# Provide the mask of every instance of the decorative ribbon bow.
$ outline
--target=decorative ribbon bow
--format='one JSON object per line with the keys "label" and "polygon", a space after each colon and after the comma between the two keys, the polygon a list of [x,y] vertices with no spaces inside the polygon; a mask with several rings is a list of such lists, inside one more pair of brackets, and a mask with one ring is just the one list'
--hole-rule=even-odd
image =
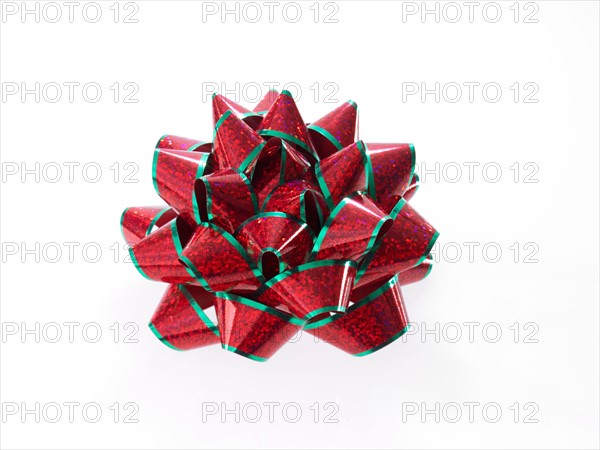
{"label": "decorative ribbon bow", "polygon": [[[358,356],[369,354],[394,341],[406,331],[409,324],[399,286],[426,278],[432,267],[429,253],[439,233],[407,203],[417,190],[419,177],[414,173],[415,155],[413,144],[367,144],[357,139],[357,105],[350,100],[307,127],[290,93],[270,91],[252,112],[218,94],[213,97],[214,136],[212,144],[165,134],[158,142],[153,161],[153,183],[158,194],[170,207],[129,207],[122,214],[121,227],[136,268],[145,278],[170,283],[149,325],[161,342],[175,349],[184,350],[220,343],[226,349],[258,361],[265,361],[301,328],[345,351]],[[215,306],[217,322],[210,320],[206,310]]]}

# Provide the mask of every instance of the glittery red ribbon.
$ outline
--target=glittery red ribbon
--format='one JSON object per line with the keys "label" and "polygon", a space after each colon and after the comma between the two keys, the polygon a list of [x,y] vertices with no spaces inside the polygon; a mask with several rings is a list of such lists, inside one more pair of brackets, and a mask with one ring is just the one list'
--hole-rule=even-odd
{"label": "glittery red ribbon", "polygon": [[[158,142],[153,159],[153,183],[158,194],[170,207],[129,207],[122,213],[121,228],[130,247],[130,256],[138,271],[148,279],[170,283],[151,321],[150,328],[163,343],[175,349],[184,350],[220,343],[224,349],[264,362],[301,328],[346,352],[359,356],[369,354],[391,343],[407,330],[408,322],[400,286],[426,278],[433,264],[428,256],[439,233],[407,203],[417,190],[419,177],[414,173],[415,155],[413,144],[371,144],[358,140],[358,106],[350,100],[310,125],[305,124],[290,93],[270,91],[253,112],[219,95],[213,97],[214,136],[212,144],[165,134]],[[217,321],[210,319],[207,311],[214,306]]]}

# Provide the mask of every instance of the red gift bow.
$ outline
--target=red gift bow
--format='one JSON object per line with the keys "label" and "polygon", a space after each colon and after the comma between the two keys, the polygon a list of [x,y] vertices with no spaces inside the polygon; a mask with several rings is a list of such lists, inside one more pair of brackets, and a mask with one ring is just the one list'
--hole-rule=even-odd
{"label": "red gift bow", "polygon": [[[173,349],[184,350],[220,343],[224,349],[264,362],[301,328],[352,355],[363,356],[382,348],[405,333],[409,325],[399,285],[420,281],[429,274],[432,264],[429,254],[439,233],[407,203],[417,190],[419,177],[414,173],[415,155],[413,144],[367,144],[357,138],[357,105],[350,100],[310,125],[305,124],[290,93],[270,91],[252,112],[220,95],[213,96],[214,138],[212,144],[165,134],[158,142],[153,161],[154,188],[170,207],[129,207],[121,214],[122,232],[130,247],[130,256],[139,272],[148,279],[170,283],[149,325],[159,339]],[[216,325],[205,312],[213,305],[216,311]]]}

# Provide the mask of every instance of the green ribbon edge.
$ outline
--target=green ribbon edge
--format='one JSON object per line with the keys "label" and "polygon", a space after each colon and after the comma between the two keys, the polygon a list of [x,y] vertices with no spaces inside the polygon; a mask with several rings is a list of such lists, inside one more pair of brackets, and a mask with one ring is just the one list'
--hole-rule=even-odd
{"label": "green ribbon edge", "polygon": [[[235,168],[231,168],[231,170],[236,172],[241,177],[243,182],[247,187],[250,194],[252,205],[255,213],[258,213],[259,209],[257,196],[251,183],[247,176],[240,170]],[[216,217],[212,212],[212,190],[210,186],[210,182],[203,176],[196,179],[203,182],[206,188],[207,206],[207,217],[209,221]],[[202,223],[199,211],[199,206],[195,192],[192,199],[193,203],[193,209],[194,217],[198,225]]]}
{"label": "green ribbon edge", "polygon": [[[360,300],[348,307],[345,315],[349,314],[355,310],[373,301],[381,295],[386,292],[399,282],[397,274],[382,285],[382,286]],[[343,316],[341,315],[334,315],[315,322],[309,323],[304,326],[305,330],[319,328],[332,322]]]}
{"label": "green ribbon edge", "polygon": [[[180,237],[177,228],[177,223],[178,217],[172,221],[170,226],[171,230],[172,238],[176,252],[180,260],[183,258],[181,254],[183,250]],[[190,269],[190,267],[184,264],[184,266],[187,272],[191,277],[191,278],[196,279],[195,273]]]}
{"label": "green ribbon edge", "polygon": [[201,221],[200,218],[199,208],[195,192],[195,182],[201,178],[206,187],[207,193],[207,216],[212,207],[212,203],[210,199],[210,187],[205,181],[202,177],[206,168],[209,159],[212,154],[207,153],[202,156],[201,160],[204,164],[199,164],[198,167],[195,178],[193,195],[192,196],[192,209],[195,220],[199,223]]}
{"label": "green ribbon edge", "polygon": [[321,308],[320,308],[311,312],[304,317],[305,320],[308,321],[314,317],[326,312],[331,312],[346,313],[348,309],[338,306],[329,306]]}
{"label": "green ribbon edge", "polygon": [[415,149],[414,144],[410,143],[409,146],[411,153],[411,173],[408,184],[407,191],[410,186],[412,182],[413,178],[416,174],[415,175],[416,157],[416,153]]}
{"label": "green ribbon edge", "polygon": [[330,132],[323,128],[319,126],[315,125],[309,125],[307,129],[312,130],[320,134],[328,140],[331,144],[335,146],[337,150],[341,150],[343,147],[339,140],[333,136]]}
{"label": "green ribbon edge", "polygon": [[[215,217],[212,213],[212,191],[210,185],[204,177],[199,177],[195,182],[195,183],[199,180],[205,185],[207,202],[206,204],[207,212],[207,216],[208,220],[212,220]],[[200,215],[198,202],[196,194],[194,188],[194,194],[192,199],[193,207],[193,213],[197,224],[200,224],[202,221]]]}
{"label": "green ribbon edge", "polygon": [[[240,165],[238,169],[243,172],[252,162],[258,155],[266,143],[267,142],[262,142],[255,147],[245,158]],[[232,110],[227,110],[219,119],[215,125],[213,136],[213,142],[216,141],[216,137],[218,130],[227,118],[233,114]],[[256,116],[257,114],[253,112],[245,113],[242,118],[253,116]]]}
{"label": "green ribbon edge", "polygon": [[[306,189],[300,196],[300,212],[301,220],[307,223],[307,218],[305,202],[305,196],[308,191],[315,193],[313,194],[318,194],[316,190],[310,189]],[[317,201],[315,205],[317,209],[317,213],[320,227],[323,223],[323,212],[319,202]]]}
{"label": "green ribbon edge", "polygon": [[357,264],[353,261],[349,260],[335,260],[326,260],[312,261],[295,267],[279,274],[270,279],[258,288],[255,292],[256,297],[258,297],[268,289],[272,287],[272,286],[288,277],[300,272],[314,268],[327,266],[329,267],[338,265],[341,266],[350,266],[356,268]]}
{"label": "green ribbon edge", "polygon": [[408,325],[398,333],[393,336],[384,342],[370,349],[353,355],[353,356],[360,357],[369,355],[383,348],[392,343],[406,333],[410,327],[410,324],[406,324]]}
{"label": "green ribbon edge", "polygon": [[[419,180],[420,181],[419,177],[417,173],[414,173],[409,184],[409,189],[413,182],[414,179],[415,181],[415,185],[414,187],[415,195],[418,190],[420,186]],[[407,191],[409,190],[408,188]]]}
{"label": "green ribbon edge", "polygon": [[178,288],[188,301],[196,313],[202,321],[216,336],[220,336],[218,328],[210,319],[204,311],[200,306],[192,295],[184,285],[178,285]]}
{"label": "green ribbon edge", "polygon": [[214,292],[206,280],[191,261],[185,255],[180,255],[179,260],[185,264],[188,273],[192,274],[193,278],[200,282],[201,286],[206,290],[210,292]]}
{"label": "green ribbon edge", "polygon": [[270,212],[262,212],[255,215],[249,218],[240,224],[233,233],[234,237],[243,227],[252,222],[261,218],[270,217],[277,217],[289,219],[293,221],[299,225],[306,228],[310,234],[314,244],[315,236],[314,231],[310,228],[306,222],[290,214],[277,211]]}
{"label": "green ribbon edge", "polygon": [[389,215],[391,217],[395,220],[402,209],[406,204],[407,203],[405,199],[401,198],[390,212]]}
{"label": "green ribbon edge", "polygon": [[[236,240],[234,236],[222,228],[212,223],[206,222],[202,222],[197,225],[212,229],[220,234],[239,252],[242,257],[248,264],[251,270],[260,283],[264,283],[265,279],[263,275],[259,270],[240,243]],[[181,251],[178,251],[179,259],[183,262],[187,269],[194,279],[198,280],[207,291],[217,294],[210,286],[207,281],[202,275],[195,265],[186,256],[181,255]],[[180,248],[182,248],[177,234],[177,242]],[[177,233],[176,228],[174,233]]]}
{"label": "green ribbon edge", "polygon": [[287,133],[275,130],[268,130],[264,129],[266,130],[261,130],[257,133],[262,136],[277,137],[293,143],[297,145],[303,149],[316,159],[318,162],[320,159],[316,152],[310,148],[307,144],[303,142],[299,139]]}
{"label": "green ribbon edge", "polygon": [[204,145],[209,144],[209,142],[201,141],[197,142],[199,143],[194,144],[187,149],[186,151],[191,152],[200,147]]}
{"label": "green ribbon edge", "polygon": [[237,295],[224,292],[216,292],[215,295],[220,298],[230,301],[233,301],[239,303],[257,310],[260,310],[294,325],[303,326],[306,321],[295,317],[287,313],[263,304],[259,302]]}
{"label": "green ribbon edge", "polygon": [[255,361],[262,362],[264,362],[268,360],[267,358],[261,357],[245,352],[234,347],[223,344],[222,343],[222,348],[229,351],[240,355]]}
{"label": "green ribbon edge", "polygon": [[423,279],[427,278],[432,270],[433,266],[433,264],[432,262],[429,266],[429,267],[426,273],[423,278]]}
{"label": "green ribbon edge", "polygon": [[232,114],[232,110],[227,110],[219,119],[215,125],[213,133],[213,141],[214,143],[216,139],[216,135],[218,130],[225,120]]}
{"label": "green ribbon edge", "polygon": [[[266,144],[267,143],[263,141],[263,142],[259,144],[251,151],[240,165],[239,168],[240,171],[245,171],[250,164],[256,159]],[[254,166],[251,174],[249,178],[253,178],[254,172],[255,167]]]}
{"label": "green ribbon edge", "polygon": [[317,182],[322,193],[329,208],[331,209],[334,207],[332,197],[326,182],[322,174],[320,167],[320,162],[317,162],[314,167],[315,173],[315,177],[317,178]]}
{"label": "green ribbon edge", "polygon": [[362,141],[358,141],[357,146],[361,154],[362,159],[366,177],[366,189],[370,197],[374,200],[376,200],[376,189],[373,170],[372,163],[366,144]]}
{"label": "green ribbon edge", "polygon": [[[307,224],[307,219],[305,203],[305,196],[308,191],[312,192],[315,194],[322,194],[317,191],[313,189],[306,189],[300,196],[300,220]],[[279,184],[267,195],[260,210],[261,213],[263,213],[268,203],[272,196],[275,192],[282,184]],[[315,205],[317,209],[317,211],[319,222],[320,227],[323,223],[323,211],[319,202],[317,201]],[[290,215],[290,217],[296,217],[291,215]]]}
{"label": "green ribbon edge", "polygon": [[161,335],[152,322],[151,321],[148,325],[153,334],[165,345],[170,348],[177,351],[182,351],[182,349],[177,348]]}
{"label": "green ribbon edge", "polygon": [[[357,273],[355,280],[355,285],[367,270],[369,265],[381,244],[381,240],[379,243],[376,243],[363,261]],[[423,254],[416,264],[411,267],[415,267],[421,264],[426,259],[440,234],[438,231],[435,231],[423,253]],[[395,220],[397,216],[407,202],[402,198],[401,198],[390,213],[389,216]]]}
{"label": "green ribbon edge", "polygon": [[282,141],[281,146],[281,158],[279,180],[279,184],[272,189],[266,197],[263,202],[260,208],[260,212],[264,211],[265,207],[275,191],[282,185],[285,183],[285,176],[287,156],[287,151],[286,147]]}
{"label": "green ribbon edge", "polygon": [[309,257],[309,261],[313,261],[321,247],[326,235],[329,228],[332,222],[337,215],[344,207],[348,202],[348,198],[343,198],[333,210],[328,217],[322,227]]}
{"label": "green ribbon edge", "polygon": [[155,148],[154,155],[153,154],[152,173],[152,179],[155,190],[160,197],[162,198],[162,196],[158,187],[156,171],[157,169],[158,159],[160,154],[160,150],[159,148]]}
{"label": "green ribbon edge", "polygon": [[124,231],[123,222],[126,214],[131,208],[132,207],[129,207],[125,208],[121,215],[120,220],[120,228],[121,234],[124,240],[127,242],[127,240]]}
{"label": "green ribbon edge", "polygon": [[195,180],[199,178],[203,175],[207,165],[209,157],[210,158],[212,154],[213,153],[202,153],[200,158],[198,162],[199,163],[195,177]]}
{"label": "green ribbon edge", "polygon": [[[157,181],[157,177],[156,173],[158,161],[161,149],[156,148],[153,156],[152,171],[152,177],[153,183],[155,190],[160,197],[163,198],[159,190]],[[200,178],[204,173],[208,160],[213,153],[203,153],[201,157],[198,162],[198,166],[197,171],[195,177],[196,180]],[[192,208],[194,212],[194,216],[196,216],[198,206],[197,205],[195,194],[192,197]],[[186,151],[193,151],[192,149],[202,145],[206,144],[206,142],[199,142],[201,143],[195,144]],[[158,142],[163,139],[165,135]]]}
{"label": "green ribbon edge", "polygon": [[[331,224],[339,212],[348,204],[349,200],[362,193],[358,191],[341,200],[328,217],[320,231],[308,261],[313,261],[316,257],[321,248],[321,246],[331,225]],[[363,254],[368,254],[372,249],[375,244],[377,236],[382,226],[389,220],[394,220],[390,213],[390,215],[383,216],[375,227]]]}
{"label": "green ribbon edge", "polygon": [[285,144],[284,146],[284,141],[281,141],[281,157],[280,174],[279,185],[281,185],[285,183],[286,164],[287,162],[287,149]]}
{"label": "green ribbon edge", "polygon": [[156,216],[153,218],[148,227],[146,231],[146,236],[148,236],[151,232],[156,223],[165,213],[171,209],[172,208],[167,207],[162,210],[158,212]]}
{"label": "green ribbon edge", "polygon": [[[152,170],[152,177],[154,188],[158,195],[162,197],[159,190],[157,180],[156,173],[159,155],[161,150],[158,146],[160,143],[168,134],[164,134],[157,142],[154,153],[153,157]],[[194,144],[187,149],[187,151],[192,151],[197,148],[208,143],[206,142],[200,141],[196,144]],[[204,154],[200,161],[204,161],[204,166],[201,167],[203,172],[208,158],[211,154],[207,152],[205,157]],[[198,174],[201,164],[199,164],[198,171],[195,178],[198,178]]]}
{"label": "green ribbon edge", "polygon": [[261,112],[250,111],[246,113],[243,113],[241,116],[242,120],[248,117],[261,117]]}
{"label": "green ribbon edge", "polygon": [[423,255],[419,260],[415,266],[417,266],[423,262],[427,257],[435,243],[440,233],[437,231],[435,231],[426,248]]}
{"label": "green ribbon edge", "polygon": [[237,172],[240,176],[248,188],[253,206],[254,212],[257,213],[259,212],[258,200],[257,195],[248,177],[243,172],[238,169],[234,169],[231,169]]}
{"label": "green ribbon edge", "polygon": [[[377,243],[375,241],[372,247],[361,264],[356,275],[355,280],[355,284],[357,283],[367,270],[370,263],[374,257],[381,244],[381,241]],[[401,198],[390,212],[388,217],[395,221],[397,216],[400,212],[407,202],[402,198]]]}
{"label": "green ribbon edge", "polygon": [[155,149],[158,149],[159,147],[160,142],[166,137],[170,135],[167,133],[165,134],[164,134],[160,137],[155,146]]}
{"label": "green ribbon edge", "polygon": [[[190,152],[195,150],[197,148],[210,143],[211,142],[202,141],[198,141],[198,143],[194,144],[192,144],[188,149],[187,147],[186,151]],[[160,150],[160,148],[158,147],[160,143],[165,137],[169,136],[168,132],[167,134],[162,135],[157,142],[155,146],[155,149]]]}
{"label": "green ribbon edge", "polygon": [[277,249],[273,247],[266,247],[262,249],[258,258],[258,268],[264,276],[264,271],[262,267],[262,256],[265,252],[269,251],[273,253],[277,256],[279,265],[279,273],[283,272],[285,269],[285,265],[283,261],[282,256],[278,249]]}
{"label": "green ribbon edge", "polygon": [[[365,144],[361,141],[357,141],[357,147],[360,153],[365,173],[366,186],[365,186],[367,194],[373,199],[376,200],[376,190],[371,159]],[[315,165],[315,175],[317,179],[317,182],[330,209],[331,209],[335,206],[326,182],[322,174],[319,161]]]}
{"label": "green ribbon edge", "polygon": [[147,279],[153,281],[142,269],[139,264],[135,256],[134,251],[132,247],[129,247],[128,251],[131,259],[139,273]]}

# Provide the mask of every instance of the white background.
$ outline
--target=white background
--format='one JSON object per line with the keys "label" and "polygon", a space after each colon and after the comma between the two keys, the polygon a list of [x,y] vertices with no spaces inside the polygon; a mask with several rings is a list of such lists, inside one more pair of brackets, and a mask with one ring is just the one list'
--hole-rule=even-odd
{"label": "white background", "polygon": [[[204,16],[200,2],[137,1],[136,23],[125,23],[124,16],[135,9],[121,5],[117,24],[111,2],[99,2],[103,15],[96,24],[84,19],[81,2],[69,24],[68,7],[59,2],[63,18],[52,24],[56,11],[47,8],[37,24],[33,15],[4,14],[1,26],[1,78],[4,90],[40,83],[40,96],[9,95],[1,103],[1,238],[4,246],[1,279],[1,318],[3,325],[1,356],[2,448],[382,447],[387,448],[589,448],[599,447],[598,241],[599,3],[539,1],[532,5],[499,2],[502,17],[492,24],[496,10],[481,1],[470,24],[468,6],[460,1],[461,21],[450,23],[457,12],[439,3],[440,17],[402,14],[424,5],[395,2],[337,1],[336,23],[325,23],[325,5],[315,24],[313,2],[301,3],[302,18],[293,24],[294,9],[284,18],[281,3],[269,24],[267,5],[259,2],[264,18],[251,24],[255,9],[237,17]],[[333,82],[338,89],[328,100],[355,100],[360,107],[361,137],[368,142],[414,142],[419,164],[431,170],[411,204],[441,232],[437,254],[440,260],[427,280],[402,289],[412,322],[433,331],[426,335],[419,331],[370,356],[356,359],[308,336],[286,346],[267,363],[257,363],[214,347],[178,353],[159,343],[146,326],[164,290],[164,285],[144,280],[125,259],[126,254],[118,225],[121,212],[128,205],[161,204],[152,187],[151,166],[154,143],[164,132],[210,140],[212,118],[206,83],[223,83],[242,104],[243,87],[267,82],[294,83],[300,87],[298,103],[306,121],[313,121],[337,105],[324,102]],[[100,404],[102,419],[91,424],[78,406],[71,424],[65,402]],[[440,82],[440,98],[402,95],[415,84],[431,89]],[[80,86],[91,82],[102,86],[102,98],[96,103],[83,99]],[[239,403],[241,417],[202,414],[212,404],[232,409]],[[103,169],[99,182],[85,181],[82,166],[93,162]],[[482,85],[497,82],[503,95],[496,103],[483,97]],[[125,82],[137,85],[136,103],[124,102]],[[125,405],[136,403],[135,423],[124,423]],[[131,183],[124,182],[128,161],[140,166]],[[138,343],[124,343],[127,322],[140,327],[131,337]],[[53,321],[59,324],[64,335],[56,344],[51,342]],[[298,404],[303,416],[293,424],[295,410],[281,411],[285,404]],[[52,82],[63,86],[63,97],[53,104]],[[71,104],[65,82],[81,83]],[[462,98],[453,104],[452,82],[463,86]],[[497,404],[503,416],[494,424],[496,409],[482,411],[485,404]],[[465,82],[480,83],[470,103]],[[265,402],[279,402],[271,424]],[[71,344],[64,321],[78,324]],[[61,404],[62,418],[55,424],[51,405]],[[78,163],[71,183],[64,163]],[[251,424],[256,412],[250,404],[259,403],[263,418]],[[97,343],[87,342],[98,326],[103,334]],[[121,95],[116,103],[110,86],[118,82]],[[38,402],[41,413],[21,415],[23,408],[33,409]],[[420,415],[424,408],[434,409],[439,403],[439,414]],[[476,402],[472,424],[466,402]],[[22,162],[35,172],[21,178]],[[90,262],[98,246],[103,252],[98,262]],[[70,261],[68,242],[79,243]],[[465,163],[477,163],[471,180]],[[51,262],[57,246],[63,249],[57,263]],[[111,406],[117,402],[121,414],[116,420]],[[56,163],[64,170],[54,184]],[[477,246],[470,260],[466,242]],[[467,322],[476,322],[471,340]],[[115,344],[114,323],[122,330]],[[88,242],[92,246],[87,257],[81,251]],[[416,404],[418,414],[405,414]],[[496,248],[503,252],[494,264]]]}

